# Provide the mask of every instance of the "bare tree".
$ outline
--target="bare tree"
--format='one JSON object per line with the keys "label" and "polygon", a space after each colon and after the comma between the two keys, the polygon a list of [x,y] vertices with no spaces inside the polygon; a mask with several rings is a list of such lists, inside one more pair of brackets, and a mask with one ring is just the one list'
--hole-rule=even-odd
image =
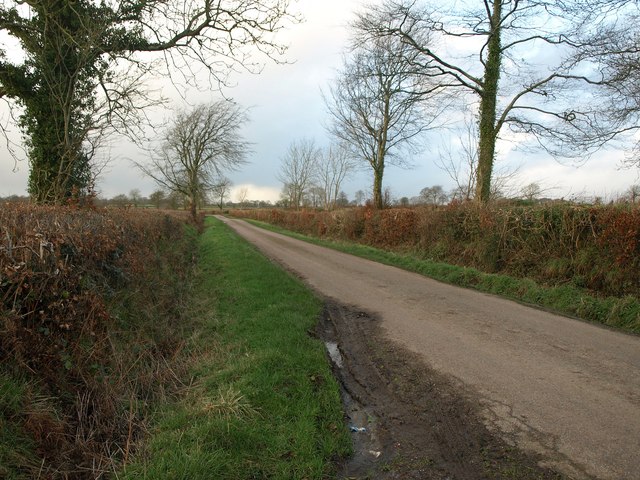
{"label": "bare tree", "polygon": [[249,187],[245,186],[239,189],[236,194],[236,197],[241,207],[244,207],[248,197],[249,191]]}
{"label": "bare tree", "polygon": [[[524,133],[554,155],[585,156],[611,138],[598,122],[598,109],[590,107],[590,87],[602,83],[601,76],[584,76],[584,63],[574,55],[581,46],[575,35],[576,27],[573,12],[566,7],[570,2],[549,2],[545,0],[486,0],[480,4],[463,0],[450,9],[437,2],[424,9],[414,0],[388,0],[377,11],[382,21],[371,21],[372,16],[360,19],[361,28],[372,36],[395,37],[421,54],[428,76],[457,91],[467,93],[478,100],[468,99],[478,105],[478,155],[475,198],[484,203],[491,197],[491,182],[497,141],[506,124],[512,131]],[[533,55],[539,51],[543,52],[542,59]]]}
{"label": "bare tree", "polygon": [[344,181],[355,170],[356,164],[352,154],[344,144],[332,145],[328,148],[323,150],[318,162],[316,177],[318,185],[322,193],[322,198],[324,209],[331,210],[335,208],[337,199]]}
{"label": "bare tree", "polygon": [[231,188],[233,184],[230,179],[225,176],[222,176],[216,180],[211,189],[211,193],[215,200],[220,210],[222,210],[224,206],[225,201],[229,198]]}
{"label": "bare tree", "polygon": [[539,183],[533,182],[523,186],[521,194],[522,198],[529,201],[533,201],[539,199],[543,192],[543,190]]}
{"label": "bare tree", "polygon": [[289,206],[295,209],[299,209],[307,189],[312,186],[316,174],[318,162],[321,152],[313,140],[306,139],[302,139],[291,144],[286,154],[281,161],[281,167],[277,178],[284,183],[284,189],[289,200]]}
{"label": "bare tree", "polygon": [[337,197],[336,202],[336,206],[339,207],[346,207],[349,205],[349,201],[348,196],[345,191],[340,191]]}
{"label": "bare tree", "polygon": [[149,196],[149,200],[154,204],[157,209],[159,209],[163,200],[164,200],[166,196],[165,192],[161,189],[157,189]]}
{"label": "bare tree", "polygon": [[419,196],[422,203],[429,205],[440,205],[448,203],[449,198],[441,185],[436,185],[431,187],[426,187],[421,190]]}
{"label": "bare tree", "polygon": [[576,55],[576,62],[589,61],[596,66],[604,79],[602,95],[597,98],[600,102],[598,107],[609,123],[609,131],[613,131],[612,136],[617,135],[625,147],[636,142],[634,147],[622,164],[626,167],[640,167],[640,143],[630,135],[640,129],[640,5],[636,2],[621,0],[575,0],[579,2],[575,9],[577,15],[586,16],[590,19],[580,31],[580,40],[583,46]]}
{"label": "bare tree", "polygon": [[409,164],[407,155],[416,152],[419,146],[418,140],[421,134],[431,127],[440,112],[435,106],[427,102],[440,87],[425,81],[425,75],[419,75],[420,67],[415,50],[400,39],[392,36],[370,36],[363,25],[373,24],[384,24],[385,20],[381,13],[361,13],[360,21],[353,26],[352,52],[324,99],[333,121],[329,131],[352,150],[354,156],[369,165],[373,173],[373,203],[376,208],[384,208],[383,189],[382,185],[385,167],[389,164],[407,168]]}
{"label": "bare tree", "polygon": [[110,199],[110,203],[117,206],[122,207],[124,207],[128,205],[130,200],[129,199],[125,194],[119,194]]}
{"label": "bare tree", "polygon": [[[439,157],[435,164],[447,173],[454,183],[454,188],[450,195],[454,199],[460,201],[469,201],[475,198],[477,190],[478,148],[478,135],[477,122],[470,121],[467,117],[461,129],[457,131],[457,148],[453,149],[450,140],[439,152]],[[510,186],[519,172],[519,166],[502,165],[498,162],[492,166],[492,179],[489,196],[490,200],[501,197]]]}
{"label": "bare tree", "polygon": [[394,198],[393,193],[391,187],[387,186],[384,190],[383,195],[383,204],[384,208],[388,208],[392,206],[394,203]]}
{"label": "bare tree", "polygon": [[188,206],[185,200],[185,195],[177,191],[169,191],[169,193],[167,196],[167,202],[170,208],[176,210],[180,208],[185,208]]}
{"label": "bare tree", "polygon": [[640,184],[635,184],[633,185],[632,185],[627,189],[625,197],[633,204],[639,203],[640,199]]}
{"label": "bare tree", "polygon": [[280,193],[280,197],[276,205],[285,208],[290,208],[292,201],[293,196],[292,194],[292,190],[289,185],[285,183]]}
{"label": "bare tree", "polygon": [[180,193],[189,199],[190,213],[195,220],[197,214],[197,206],[200,199],[205,197],[207,192],[211,190],[223,171],[236,169],[246,162],[245,157],[248,149],[247,144],[240,135],[240,129],[247,120],[245,112],[236,104],[228,100],[220,100],[209,104],[196,106],[193,110],[179,112],[165,133],[164,138],[160,146],[147,164],[137,163],[138,167],[146,174],[155,180],[159,185],[172,191]]}
{"label": "bare tree", "polygon": [[313,208],[317,208],[322,207],[326,208],[327,203],[327,195],[325,189],[318,185],[312,185],[307,191],[305,198],[309,204]]}
{"label": "bare tree", "polygon": [[129,197],[134,207],[138,207],[138,205],[141,201],[142,197],[140,190],[136,188],[133,189],[129,191]]}
{"label": "bare tree", "polygon": [[[6,0],[0,7],[0,30],[15,42],[0,41],[0,97],[8,100],[27,139],[26,144],[31,170],[29,187],[35,201],[61,203],[76,190],[85,189],[91,180],[91,159],[104,133],[112,129],[135,136],[141,132],[135,127],[145,118],[143,108],[158,103],[145,84],[146,79],[163,75],[180,82],[194,83],[197,71],[205,70],[209,75],[210,85],[218,86],[226,81],[231,71],[241,69],[258,72],[261,65],[250,57],[257,50],[276,60],[281,58],[285,48],[275,43],[275,34],[290,16],[288,0],[133,0],[129,1],[55,0],[34,1]],[[8,48],[19,49],[14,62],[3,54]]]}

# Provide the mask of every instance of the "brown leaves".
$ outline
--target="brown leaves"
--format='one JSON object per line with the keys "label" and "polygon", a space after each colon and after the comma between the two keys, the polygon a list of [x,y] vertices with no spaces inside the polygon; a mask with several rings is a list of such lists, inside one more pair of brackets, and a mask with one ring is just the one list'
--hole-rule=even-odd
{"label": "brown leaves", "polygon": [[100,298],[93,292],[95,287],[109,287],[124,280],[127,275],[142,272],[155,242],[162,238],[171,238],[181,234],[182,227],[176,221],[168,221],[160,215],[139,211],[97,211],[52,207],[40,207],[18,204],[6,204],[0,212],[0,297],[4,310],[19,318],[25,326],[43,325],[71,330],[75,324],[83,324],[104,313]]}

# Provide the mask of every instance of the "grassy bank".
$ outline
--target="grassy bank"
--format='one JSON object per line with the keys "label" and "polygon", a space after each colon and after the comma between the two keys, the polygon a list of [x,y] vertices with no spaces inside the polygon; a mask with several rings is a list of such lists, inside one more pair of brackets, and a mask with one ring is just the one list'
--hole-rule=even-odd
{"label": "grassy bank", "polygon": [[506,297],[514,300],[544,308],[562,314],[617,328],[634,333],[640,333],[640,300],[635,296],[629,295],[621,297],[605,296],[597,296],[592,291],[569,284],[553,286],[542,285],[532,279],[511,277],[507,275],[487,273],[473,268],[469,268],[437,262],[421,258],[416,253],[400,253],[346,241],[334,241],[300,234],[263,222],[251,220],[255,225],[296,238],[358,256],[418,273],[448,283]]}
{"label": "grassy bank", "polygon": [[321,312],[321,303],[299,282],[272,264],[218,221],[211,219],[201,238],[194,313],[200,317],[200,326],[190,341],[193,350],[192,379],[182,399],[157,412],[145,451],[127,466],[120,478],[175,479],[231,479],[254,478],[285,479],[322,479],[333,472],[332,460],[349,452],[351,441],[344,425],[338,387],[332,376],[322,343],[309,336]]}

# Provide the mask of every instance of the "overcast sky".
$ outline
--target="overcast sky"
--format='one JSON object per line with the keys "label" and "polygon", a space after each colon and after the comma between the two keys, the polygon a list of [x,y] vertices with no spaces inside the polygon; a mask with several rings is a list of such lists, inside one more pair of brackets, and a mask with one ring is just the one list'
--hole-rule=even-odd
{"label": "overcast sky", "polygon": [[[290,27],[281,39],[291,45],[286,57],[294,63],[286,65],[267,64],[261,75],[241,74],[234,76],[235,87],[225,89],[225,94],[250,110],[250,121],[244,132],[246,139],[253,144],[249,164],[229,175],[237,189],[247,187],[249,200],[277,200],[282,186],[277,178],[280,162],[291,142],[304,138],[314,139],[319,146],[327,145],[330,141],[324,129],[328,116],[321,95],[341,65],[344,47],[349,34],[348,24],[355,11],[361,8],[362,2],[357,0],[299,0],[296,7],[306,19],[304,23]],[[637,170],[622,170],[618,168],[624,155],[621,151],[607,150],[598,153],[581,167],[575,167],[570,163],[562,164],[543,154],[526,154],[504,144],[499,150],[497,162],[509,169],[520,168],[514,184],[522,186],[535,181],[545,189],[547,196],[571,198],[600,196],[609,199],[624,191],[631,185],[640,181]],[[435,165],[440,151],[450,145],[455,149],[456,141],[445,131],[427,137],[424,152],[413,159],[414,168],[407,170],[391,167],[385,170],[384,186],[389,186],[395,197],[418,195],[422,188],[439,184],[448,189],[454,186],[446,172]],[[140,174],[132,164],[131,159],[144,160],[145,153],[123,139],[114,139],[108,153],[112,161],[100,179],[98,187],[100,195],[108,198],[137,188],[146,196],[156,189],[154,183]],[[0,152],[0,196],[26,193],[28,166],[25,160],[15,164],[4,146]],[[348,181],[344,189],[351,199],[356,190],[370,191],[371,175],[363,169]],[[218,92],[187,91],[186,99],[192,105],[221,97]],[[174,107],[185,105],[175,91],[167,88],[165,93],[175,99]],[[15,127],[13,135],[17,138]]]}

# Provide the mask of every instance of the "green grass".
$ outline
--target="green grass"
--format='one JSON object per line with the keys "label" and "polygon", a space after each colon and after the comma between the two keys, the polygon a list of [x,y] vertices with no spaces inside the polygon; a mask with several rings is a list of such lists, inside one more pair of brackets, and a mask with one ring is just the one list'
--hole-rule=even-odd
{"label": "green grass", "polygon": [[333,378],[322,342],[309,336],[318,319],[322,305],[301,283],[271,263],[219,221],[210,219],[200,242],[199,271],[195,296],[202,319],[202,325],[192,339],[197,356],[192,369],[193,383],[180,400],[163,408],[154,416],[154,425],[145,449],[120,477],[134,479],[321,479],[330,477],[334,469],[333,460],[350,452],[350,438],[344,424],[338,386]]}
{"label": "green grass", "polygon": [[573,285],[547,286],[526,278],[519,278],[482,272],[476,269],[436,262],[419,258],[416,254],[387,251],[360,244],[327,240],[295,233],[266,223],[253,220],[247,220],[254,225],[312,243],[418,273],[443,282],[501,296],[561,314],[579,318],[634,333],[640,333],[640,299],[632,296],[619,297],[597,297],[587,290]]}
{"label": "green grass", "polygon": [[0,370],[0,409],[3,413],[0,417],[0,478],[10,480],[29,479],[28,468],[38,464],[37,457],[33,443],[21,430],[18,420],[24,407],[24,399],[26,395],[27,384],[25,380],[17,378]]}

